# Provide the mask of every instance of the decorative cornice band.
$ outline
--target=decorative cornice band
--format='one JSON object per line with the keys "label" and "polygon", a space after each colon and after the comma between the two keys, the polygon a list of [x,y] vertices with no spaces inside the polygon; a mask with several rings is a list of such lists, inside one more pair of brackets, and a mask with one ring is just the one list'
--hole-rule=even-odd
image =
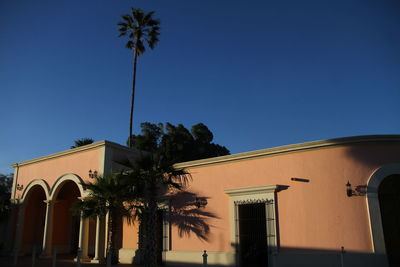
{"label": "decorative cornice band", "polygon": [[10,166],[15,167],[13,168],[18,167],[35,163],[43,161],[60,157],[77,153],[85,151],[90,150],[103,146],[107,146],[125,150],[132,151],[132,150],[127,147],[121,145],[116,143],[105,140],[83,146],[71,149],[56,153],[41,157],[26,161],[18,163],[15,163]]}
{"label": "decorative cornice band", "polygon": [[286,153],[300,152],[301,151],[315,149],[326,148],[336,146],[360,143],[369,142],[400,142],[400,135],[369,135],[365,136],[358,136],[339,138],[324,140],[315,141],[303,143],[288,145],[265,149],[246,152],[229,155],[198,160],[178,163],[173,166],[176,168],[190,168],[228,162],[261,157],[276,155]]}
{"label": "decorative cornice band", "polygon": [[230,189],[224,190],[225,193],[230,196],[238,196],[247,195],[251,194],[251,195],[268,193],[275,192],[278,188],[280,186],[276,185],[268,185],[266,186],[259,186],[242,188],[234,189]]}

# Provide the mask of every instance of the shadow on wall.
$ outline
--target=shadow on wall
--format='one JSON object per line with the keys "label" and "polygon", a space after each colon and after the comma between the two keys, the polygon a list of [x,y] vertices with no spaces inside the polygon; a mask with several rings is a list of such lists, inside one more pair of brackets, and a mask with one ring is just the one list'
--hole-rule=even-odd
{"label": "shadow on wall", "polygon": [[[357,252],[341,250],[320,250],[316,249],[287,247],[285,248],[281,248],[281,252],[274,255],[267,255],[268,261],[268,265],[264,267],[337,267],[377,267],[388,267],[386,255],[380,254]],[[231,263],[225,263],[214,261],[214,254],[219,252],[207,252],[207,266],[212,267],[226,266],[245,267],[262,267],[258,264],[235,264],[235,255],[233,255]],[[203,252],[199,251],[197,256],[191,261],[182,262],[178,260],[176,261],[169,261],[165,264],[168,266],[176,266],[199,267],[203,266]],[[240,253],[237,253],[236,257],[236,261],[240,262]],[[231,247],[236,247],[234,243]]]}
{"label": "shadow on wall", "polygon": [[170,211],[170,223],[178,228],[178,232],[180,236],[190,236],[191,233],[195,234],[199,239],[206,241],[208,240],[208,235],[210,231],[210,226],[208,222],[209,219],[214,218],[219,219],[214,213],[207,211],[205,207],[201,207],[197,204],[199,199],[206,200],[209,198],[207,197],[200,197],[196,194],[192,192],[188,191],[179,191],[172,195],[171,194]]}
{"label": "shadow on wall", "polygon": [[[348,156],[362,164],[367,165],[374,166],[378,167],[385,164],[394,163],[400,163],[400,159],[398,151],[400,150],[400,142],[396,142],[396,143],[388,141],[387,142],[381,141],[374,141],[375,136],[365,136],[364,138],[360,137],[361,140],[365,140],[366,141],[358,144],[352,144],[346,151]],[[387,137],[390,138],[390,136]],[[334,140],[329,141],[335,141]]]}

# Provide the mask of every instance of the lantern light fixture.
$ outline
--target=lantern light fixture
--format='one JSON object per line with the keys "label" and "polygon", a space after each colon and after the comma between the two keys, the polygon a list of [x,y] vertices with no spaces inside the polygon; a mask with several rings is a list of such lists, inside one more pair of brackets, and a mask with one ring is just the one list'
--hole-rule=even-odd
{"label": "lantern light fixture", "polygon": [[353,192],[354,194],[351,183],[348,181],[346,185],[346,193],[348,197],[349,197],[353,196]]}
{"label": "lantern light fixture", "polygon": [[348,197],[357,196],[365,196],[367,193],[367,185],[357,185],[353,190],[352,184],[348,181],[346,185],[346,194]]}
{"label": "lantern light fixture", "polygon": [[21,183],[21,186],[19,183],[18,185],[17,183],[16,188],[18,191],[22,191],[24,187]]}
{"label": "lantern light fixture", "polygon": [[98,177],[98,173],[95,169],[93,172],[90,168],[89,173],[89,177],[92,178],[97,178]]}

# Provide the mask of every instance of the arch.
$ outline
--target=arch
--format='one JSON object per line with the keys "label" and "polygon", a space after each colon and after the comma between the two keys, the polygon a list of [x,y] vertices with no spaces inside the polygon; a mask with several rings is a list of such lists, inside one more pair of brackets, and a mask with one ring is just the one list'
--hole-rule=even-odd
{"label": "arch", "polygon": [[26,188],[23,193],[21,198],[21,202],[24,203],[25,200],[31,191],[31,190],[34,186],[38,186],[42,187],[44,191],[46,196],[46,200],[49,200],[50,198],[50,192],[49,185],[44,180],[40,179],[36,179],[32,181],[31,181]]}
{"label": "arch", "polygon": [[77,186],[80,192],[81,197],[85,197],[87,194],[86,189],[85,191],[82,185],[84,182],[78,175],[70,173],[69,174],[65,174],[58,178],[52,187],[50,193],[50,200],[56,199],[55,198],[62,187],[67,181],[71,181],[75,183]]}
{"label": "arch", "polygon": [[21,252],[31,254],[33,246],[39,247],[42,246],[43,240],[43,226],[45,221],[46,211],[46,206],[45,202],[49,199],[49,187],[45,180],[40,179],[36,179],[31,181],[23,192],[21,199],[22,206],[18,209],[22,214],[19,222],[21,226],[19,230],[20,234],[19,248]]}
{"label": "arch", "polygon": [[396,163],[394,164],[389,164],[382,166],[375,170],[368,180],[367,187],[367,202],[370,220],[370,225],[372,237],[373,245],[375,253],[386,254],[385,242],[384,238],[383,229],[379,199],[378,194],[380,185],[385,178],[391,175],[400,174],[400,164]]}

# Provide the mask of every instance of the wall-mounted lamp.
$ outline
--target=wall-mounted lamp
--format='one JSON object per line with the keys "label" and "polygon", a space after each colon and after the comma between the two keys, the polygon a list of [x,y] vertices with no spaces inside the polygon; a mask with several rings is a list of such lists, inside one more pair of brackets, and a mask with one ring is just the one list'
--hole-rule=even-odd
{"label": "wall-mounted lamp", "polygon": [[346,185],[346,192],[348,197],[354,196],[353,195],[353,191],[351,183],[348,181]]}
{"label": "wall-mounted lamp", "polygon": [[93,172],[90,168],[89,173],[89,177],[92,178],[97,178],[98,177],[98,173],[95,169]]}
{"label": "wall-mounted lamp", "polygon": [[348,181],[346,185],[346,193],[348,197],[355,196],[364,196],[366,195],[367,187],[366,185],[360,185],[356,186],[354,190],[353,191],[352,184]]}
{"label": "wall-mounted lamp", "polygon": [[207,199],[205,198],[197,198],[196,196],[195,202],[195,206],[197,206],[197,208],[204,208],[208,203]]}
{"label": "wall-mounted lamp", "polygon": [[23,185],[18,184],[17,183],[16,188],[18,191],[22,191],[24,187]]}

